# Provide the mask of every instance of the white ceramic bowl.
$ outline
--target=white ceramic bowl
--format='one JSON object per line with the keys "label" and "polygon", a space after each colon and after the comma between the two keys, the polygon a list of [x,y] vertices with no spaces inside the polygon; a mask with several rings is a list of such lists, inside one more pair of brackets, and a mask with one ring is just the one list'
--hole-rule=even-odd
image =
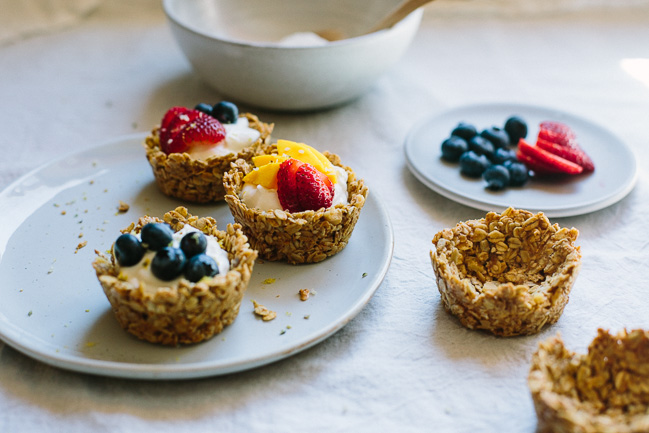
{"label": "white ceramic bowl", "polygon": [[267,109],[294,111],[320,109],[344,103],[361,95],[388,69],[400,59],[418,29],[422,14],[421,10],[416,11],[390,29],[315,46],[278,45],[278,41],[292,33],[336,29],[350,36],[358,35],[370,27],[395,7],[398,1],[388,0],[163,0],[163,6],[177,42],[198,75],[226,98]]}

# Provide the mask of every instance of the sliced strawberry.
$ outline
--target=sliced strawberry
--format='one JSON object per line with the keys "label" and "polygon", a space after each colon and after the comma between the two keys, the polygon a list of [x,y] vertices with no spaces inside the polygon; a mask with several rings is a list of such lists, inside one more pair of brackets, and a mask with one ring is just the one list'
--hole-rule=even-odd
{"label": "sliced strawberry", "polygon": [[300,212],[301,210],[296,182],[296,172],[304,163],[298,160],[290,158],[283,162],[281,164],[277,174],[277,191],[279,200],[284,210],[291,212]]}
{"label": "sliced strawberry", "polygon": [[163,128],[167,128],[172,120],[180,114],[186,113],[191,110],[187,108],[180,106],[176,106],[169,109],[165,114],[161,122],[160,127]]}
{"label": "sliced strawberry", "polygon": [[325,208],[331,206],[333,199],[333,185],[330,179],[310,164],[306,163],[299,167],[296,173],[296,184],[299,196],[299,199],[302,210],[317,210],[324,207]]}
{"label": "sliced strawberry", "polygon": [[540,148],[577,164],[581,166],[585,172],[592,172],[594,169],[594,165],[592,160],[576,143],[572,146],[563,146],[559,144],[545,140],[539,137],[537,140],[536,145]]}
{"label": "sliced strawberry", "polygon": [[540,128],[538,138],[564,146],[573,146],[576,142],[576,136],[573,130],[567,125],[560,122],[552,121],[544,121],[539,124]]}
{"label": "sliced strawberry", "polygon": [[[171,149],[178,148],[178,143],[170,143],[173,138],[175,142],[175,137],[182,128],[186,124],[200,116],[207,116],[204,114],[197,110],[192,110],[186,109],[185,111],[181,110],[184,107],[174,107],[169,111],[173,110],[171,114],[168,112],[169,116],[165,115],[162,122],[159,134],[160,142],[160,146],[163,152],[168,153],[166,154],[177,152]],[[177,110],[173,109],[175,108],[180,108]],[[181,152],[186,149],[179,151]]]}
{"label": "sliced strawberry", "polygon": [[529,156],[524,154],[518,149],[516,153],[517,158],[520,162],[524,163],[527,168],[533,171],[537,175],[541,175],[564,174],[560,172],[560,171],[553,167],[536,160]]}
{"label": "sliced strawberry", "polygon": [[537,163],[545,167],[551,168],[561,173],[570,174],[580,174],[584,169],[580,166],[559,156],[553,154],[536,146],[530,144],[523,139],[519,139],[518,148],[521,154],[527,156]]}
{"label": "sliced strawberry", "polygon": [[181,139],[188,147],[203,146],[213,146],[222,142],[226,136],[226,131],[222,124],[217,120],[209,115],[199,112],[200,114],[194,119],[184,125],[180,130]]}

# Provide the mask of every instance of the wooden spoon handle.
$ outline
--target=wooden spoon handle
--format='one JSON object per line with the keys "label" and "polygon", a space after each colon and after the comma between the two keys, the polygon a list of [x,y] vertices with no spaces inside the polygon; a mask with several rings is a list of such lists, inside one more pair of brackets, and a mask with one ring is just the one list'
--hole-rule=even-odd
{"label": "wooden spoon handle", "polygon": [[380,22],[369,30],[367,33],[371,33],[388,28],[400,21],[412,12],[422,6],[435,0],[404,0],[396,9],[389,14]]}

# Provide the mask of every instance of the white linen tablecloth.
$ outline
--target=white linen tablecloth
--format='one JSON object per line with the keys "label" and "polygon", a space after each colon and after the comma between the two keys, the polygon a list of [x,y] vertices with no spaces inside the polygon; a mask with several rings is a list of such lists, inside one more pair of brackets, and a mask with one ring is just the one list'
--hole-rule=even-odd
{"label": "white linen tablecloth", "polygon": [[[649,328],[649,231],[647,227],[649,181],[646,170],[649,160],[649,1],[597,2],[550,2],[535,14],[529,2],[441,0],[428,6],[419,33],[403,60],[360,99],[334,110],[307,114],[282,114],[243,107],[276,124],[275,136],[303,141],[337,153],[362,176],[389,209],[395,236],[394,256],[387,276],[370,302],[355,319],[326,341],[298,355],[261,368],[227,376],[183,381],[137,381],[92,376],[61,370],[39,363],[0,342],[0,432],[253,432],[305,431],[312,432],[534,432],[537,422],[526,382],[530,359],[539,341],[560,332],[569,348],[583,352],[599,327],[617,331],[623,328]],[[405,167],[403,140],[413,124],[424,116],[458,106],[486,102],[512,102],[553,107],[583,116],[612,130],[636,153],[640,174],[636,187],[623,201],[595,213],[555,221],[579,229],[584,264],[560,322],[534,336],[504,339],[465,329],[442,309],[428,254],[434,233],[457,222],[483,216],[484,212],[457,204],[425,188]],[[167,107],[220,100],[218,95],[196,78],[172,38],[157,0],[103,2],[48,30],[8,37],[0,45],[0,188],[4,188],[21,175],[65,153],[90,148],[117,136],[150,130]]]}

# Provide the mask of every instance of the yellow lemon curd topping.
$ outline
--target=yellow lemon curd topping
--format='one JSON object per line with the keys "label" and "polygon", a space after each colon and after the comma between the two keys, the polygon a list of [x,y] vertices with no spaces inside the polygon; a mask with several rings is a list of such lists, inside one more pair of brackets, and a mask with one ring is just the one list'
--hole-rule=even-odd
{"label": "yellow lemon curd topping", "polygon": [[319,171],[326,175],[334,185],[336,182],[336,171],[330,161],[321,153],[312,147],[303,143],[299,143],[286,140],[278,140],[277,147],[278,155],[260,155],[252,158],[254,164],[256,168],[243,178],[244,182],[262,186],[269,189],[277,189],[277,173],[282,162],[292,158],[312,165]]}

